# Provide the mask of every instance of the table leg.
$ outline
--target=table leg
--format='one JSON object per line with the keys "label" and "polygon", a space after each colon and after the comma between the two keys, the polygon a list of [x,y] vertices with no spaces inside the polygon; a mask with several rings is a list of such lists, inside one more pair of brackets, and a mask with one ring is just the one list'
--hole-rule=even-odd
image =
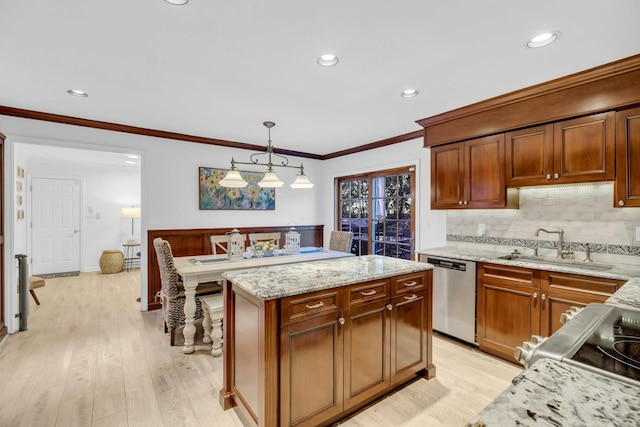
{"label": "table leg", "polygon": [[211,330],[212,323],[211,320],[211,314],[208,306],[205,302],[201,300],[204,317],[203,318],[203,326],[204,332],[203,343],[212,343]]}
{"label": "table leg", "polygon": [[212,323],[211,336],[213,344],[212,345],[212,356],[217,357],[222,355],[222,348],[223,326],[222,311],[221,309],[217,315],[212,315]]}
{"label": "table leg", "polygon": [[196,330],[194,324],[196,305],[195,296],[198,283],[197,278],[188,278],[184,281],[185,299],[184,311],[185,313],[185,325],[183,330],[184,340],[184,346],[183,353],[188,354],[193,353],[195,349],[194,344],[194,339]]}

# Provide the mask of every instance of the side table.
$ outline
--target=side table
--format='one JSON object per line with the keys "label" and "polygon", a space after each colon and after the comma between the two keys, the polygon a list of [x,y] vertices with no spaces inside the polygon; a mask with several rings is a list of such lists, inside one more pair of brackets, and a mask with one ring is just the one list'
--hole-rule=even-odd
{"label": "side table", "polygon": [[134,261],[139,261],[140,257],[138,255],[139,250],[140,246],[140,243],[126,243],[122,245],[124,249],[124,271],[131,271],[133,267]]}

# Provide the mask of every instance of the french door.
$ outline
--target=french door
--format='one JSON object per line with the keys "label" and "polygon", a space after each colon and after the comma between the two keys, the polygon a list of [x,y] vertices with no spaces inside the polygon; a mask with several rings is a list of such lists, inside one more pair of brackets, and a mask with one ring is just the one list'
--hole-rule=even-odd
{"label": "french door", "polygon": [[406,259],[413,259],[415,226],[415,209],[414,205],[415,185],[415,166],[381,171],[354,176],[337,178],[338,198],[338,215],[341,230],[354,232],[352,252],[357,255],[375,254]]}

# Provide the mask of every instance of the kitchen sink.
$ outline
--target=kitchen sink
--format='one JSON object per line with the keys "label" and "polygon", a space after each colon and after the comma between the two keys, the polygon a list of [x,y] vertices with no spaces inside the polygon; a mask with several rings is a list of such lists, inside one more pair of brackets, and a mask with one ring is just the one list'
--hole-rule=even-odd
{"label": "kitchen sink", "polygon": [[520,254],[510,254],[508,255],[500,256],[499,259],[512,260],[525,262],[529,262],[562,266],[584,269],[605,271],[613,268],[613,265],[590,262],[583,262],[572,260],[567,260],[555,258],[545,258],[533,256],[529,256]]}

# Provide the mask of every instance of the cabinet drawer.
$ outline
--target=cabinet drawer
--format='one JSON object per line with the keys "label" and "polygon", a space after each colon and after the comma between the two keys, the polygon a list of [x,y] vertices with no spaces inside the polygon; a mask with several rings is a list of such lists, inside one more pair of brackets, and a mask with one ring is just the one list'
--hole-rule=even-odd
{"label": "cabinet drawer", "polygon": [[400,295],[408,293],[414,293],[425,289],[427,285],[426,272],[421,272],[419,273],[406,275],[392,278],[392,296]]}
{"label": "cabinet drawer", "polygon": [[478,271],[478,280],[495,285],[504,284],[516,284],[526,286],[540,287],[540,271],[531,269],[494,264],[480,264]]}
{"label": "cabinet drawer", "polygon": [[543,282],[546,286],[548,290],[569,291],[584,293],[591,293],[597,295],[602,295],[609,296],[616,292],[617,290],[625,281],[619,281],[619,280],[571,274],[551,272],[545,272],[544,275],[545,280]]}
{"label": "cabinet drawer", "polygon": [[390,288],[388,280],[384,280],[380,281],[374,281],[350,286],[347,290],[347,306],[352,307],[389,298],[389,290]]}
{"label": "cabinet drawer", "polygon": [[339,288],[329,290],[285,298],[282,299],[281,308],[281,325],[293,323],[337,312],[343,309],[343,290]]}

